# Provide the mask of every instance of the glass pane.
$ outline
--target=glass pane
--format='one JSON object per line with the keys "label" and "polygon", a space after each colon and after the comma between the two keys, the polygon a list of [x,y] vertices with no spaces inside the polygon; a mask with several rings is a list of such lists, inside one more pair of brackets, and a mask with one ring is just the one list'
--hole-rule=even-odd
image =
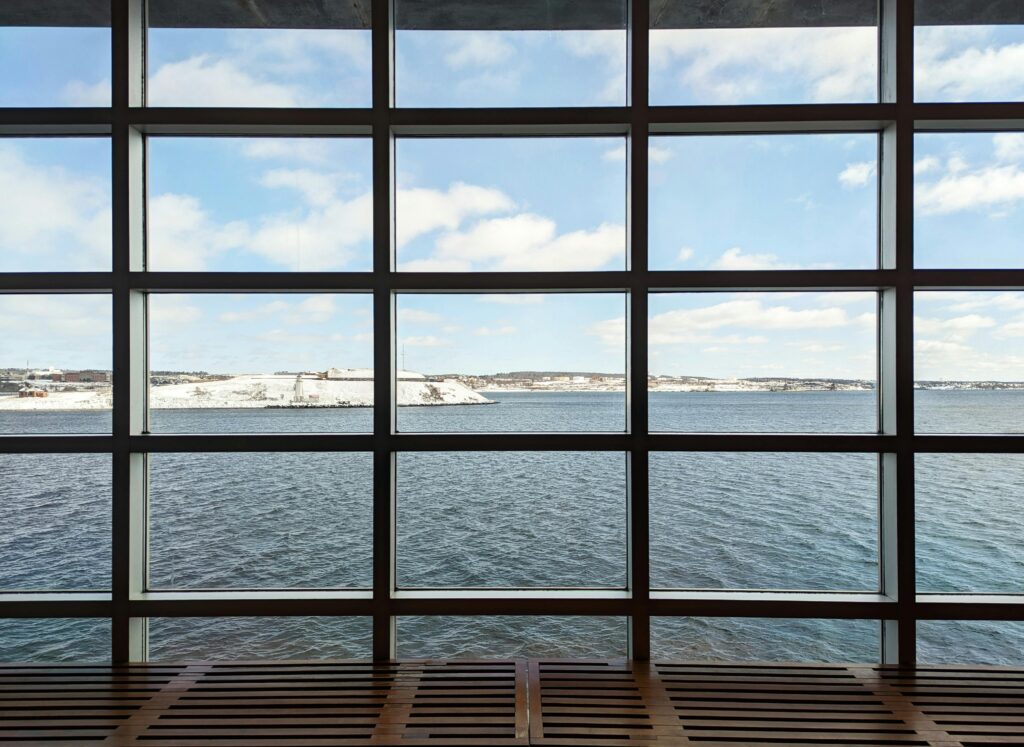
{"label": "glass pane", "polygon": [[605,136],[601,138],[399,139],[395,150],[400,183],[396,198],[396,228],[399,271],[536,271],[625,269],[625,200],[626,192],[625,139]]}
{"label": "glass pane", "polygon": [[876,297],[873,293],[827,292],[819,293],[697,293],[652,295],[649,303],[650,387],[650,425],[652,430],[691,432],[872,432],[876,430]]}
{"label": "glass pane", "polygon": [[1,454],[0,459],[0,558],[0,591],[89,591],[110,589],[111,507],[111,457],[103,454]]}
{"label": "glass pane", "polygon": [[111,625],[109,619],[33,618],[0,619],[0,662],[39,662],[43,663],[62,662],[102,663],[110,662],[111,642]]}
{"label": "glass pane", "polygon": [[1024,349],[1024,292],[944,292],[934,291],[915,293],[915,428],[920,432],[970,433],[975,432],[1020,432],[1024,426]]}
{"label": "glass pane", "polygon": [[622,453],[540,452],[487,453],[483,452],[437,453],[399,453],[397,487],[397,578],[399,587],[624,587],[626,583],[626,462]]}
{"label": "glass pane", "polygon": [[310,3],[291,0],[263,0],[259,3],[182,3],[177,0],[149,0],[147,52],[148,71],[147,94],[149,106],[291,107],[369,107],[371,96],[369,12],[357,3]]}
{"label": "glass pane", "polygon": [[924,134],[915,136],[915,265],[922,267],[951,268],[1019,268],[1024,266],[1024,145],[1024,133]]}
{"label": "glass pane", "polygon": [[879,621],[869,620],[766,619],[762,618],[675,618],[663,617],[651,619],[651,639],[652,657],[683,660],[743,661],[766,661],[876,663],[880,657]]}
{"label": "glass pane", "polygon": [[918,660],[924,664],[969,664],[1018,667],[1024,665],[1024,623],[1000,621],[929,621],[917,622],[918,650]]}
{"label": "glass pane", "polygon": [[1024,8],[1017,2],[962,2],[944,3],[916,0],[915,21],[915,98],[920,101],[937,102],[960,101],[1024,101]]}
{"label": "glass pane", "polygon": [[656,587],[703,589],[780,589],[874,591],[879,587],[878,537],[878,456],[873,454],[703,453],[652,453],[650,457],[651,584]]}
{"label": "glass pane", "polygon": [[502,616],[498,617],[400,617],[397,623],[397,642],[398,656],[404,658],[448,658],[495,659],[519,657],[568,658],[604,658],[625,656],[627,631],[626,618],[604,617],[531,617]]}
{"label": "glass pane", "polygon": [[358,432],[372,429],[372,299],[366,294],[154,294],[149,297],[151,339],[149,348],[151,424],[153,432]]}
{"label": "glass pane", "polygon": [[148,268],[156,270],[215,271],[351,271],[372,269],[372,210],[371,149],[369,139],[343,138],[178,138],[156,137],[147,139],[148,187]]}
{"label": "glass pane", "polygon": [[41,107],[98,107],[111,106],[111,59],[110,0],[78,0],[70,3],[63,0],[34,0],[30,2],[0,2],[0,70],[4,71],[3,84],[0,88],[0,107],[22,106]]}
{"label": "glass pane", "polygon": [[650,259],[652,270],[741,270],[869,268],[877,265],[877,178],[878,144],[876,135],[856,134],[821,135],[715,136],[652,137],[649,153],[650,173]]}
{"label": "glass pane", "polygon": [[149,660],[154,661],[274,659],[333,659],[370,658],[372,650],[372,626],[370,618],[348,617],[221,617],[217,618],[152,618],[148,620]]}
{"label": "glass pane", "polygon": [[877,101],[878,59],[877,4],[873,2],[841,3],[763,3],[735,2],[696,3],[685,0],[651,0],[650,68],[650,103],[660,105],[836,103]]}
{"label": "glass pane", "polygon": [[395,64],[398,107],[623,106],[626,102],[626,1],[615,0],[599,3],[525,3],[508,0],[462,0],[457,3],[420,2],[416,0],[396,0]]}
{"label": "glass pane", "polygon": [[302,588],[370,587],[372,583],[372,455],[352,453],[240,453],[206,454],[150,454],[149,523],[149,584],[154,589]]}
{"label": "glass pane", "polygon": [[53,433],[109,433],[111,428],[111,300],[107,295],[0,295],[0,433],[13,434]]}
{"label": "glass pane", "polygon": [[932,592],[966,592],[1021,593],[1024,589],[1024,550],[1020,540],[1024,532],[1024,522],[1019,503],[1024,490],[1024,457],[999,454],[919,454],[915,458],[918,590]]}
{"label": "glass pane", "polygon": [[55,271],[109,271],[111,267],[111,198],[110,185],[111,163],[110,139],[104,138],[9,138],[0,140],[0,219],[0,271],[24,272]]}
{"label": "glass pane", "polygon": [[623,431],[625,421],[625,351],[624,296],[620,294],[525,294],[443,295],[407,294],[398,296],[398,425],[400,430],[440,432],[577,431]]}

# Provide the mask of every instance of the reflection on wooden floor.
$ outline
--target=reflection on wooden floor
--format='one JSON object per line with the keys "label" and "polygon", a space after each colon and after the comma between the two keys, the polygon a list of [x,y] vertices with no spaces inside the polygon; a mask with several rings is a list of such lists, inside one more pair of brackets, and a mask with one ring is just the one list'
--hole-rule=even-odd
{"label": "reflection on wooden floor", "polygon": [[650,745],[939,745],[1024,744],[1024,670],[970,667],[923,667],[912,670],[873,666],[688,663],[518,659],[505,661],[414,661],[216,662],[119,666],[65,665],[0,665],[0,743],[64,745],[159,745],[163,747],[271,747],[347,745]]}

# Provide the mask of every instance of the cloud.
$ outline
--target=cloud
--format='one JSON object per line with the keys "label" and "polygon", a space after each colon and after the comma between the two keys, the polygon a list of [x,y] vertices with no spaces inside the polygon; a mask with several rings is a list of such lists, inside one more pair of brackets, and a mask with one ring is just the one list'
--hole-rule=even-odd
{"label": "cloud", "polygon": [[440,347],[449,346],[453,343],[449,340],[430,335],[425,336],[413,336],[400,339],[398,344],[412,347]]}
{"label": "cloud", "polygon": [[487,337],[492,336],[503,336],[515,334],[518,332],[517,327],[510,325],[506,325],[498,327],[489,327],[483,326],[474,330],[474,335]]}
{"label": "cloud", "polygon": [[274,301],[254,308],[241,311],[229,311],[221,313],[218,317],[219,321],[226,323],[248,322],[284,313],[290,308],[289,303],[282,301]]}
{"label": "cloud", "polygon": [[938,158],[934,156],[926,156],[916,161],[914,165],[914,174],[919,175],[935,171],[941,168],[941,164]]}
{"label": "cloud", "polygon": [[[148,320],[152,326],[154,331],[163,330],[172,325],[190,325],[200,321],[203,317],[202,309],[180,296],[159,294],[149,297]],[[221,321],[229,321],[222,318]]]}
{"label": "cloud", "polygon": [[150,199],[148,215],[150,260],[155,269],[167,271],[178,270],[201,270],[218,254],[241,246],[247,241],[249,230],[243,222],[230,222],[222,225],[215,223],[203,208],[197,198],[187,195],[164,193]]}
{"label": "cloud", "polygon": [[694,254],[694,249],[690,247],[682,247],[679,251],[676,258],[676,262],[682,263],[686,262],[693,258]]}
{"label": "cloud", "polygon": [[303,196],[307,203],[320,207],[331,204],[335,199],[338,175],[328,174],[307,169],[278,169],[265,172],[259,181],[262,186],[270,188],[288,188],[299,191]]}
{"label": "cloud", "polygon": [[992,36],[992,31],[983,27],[918,27],[915,31],[915,83],[918,98],[922,100],[1018,100],[1024,93],[1024,81],[1019,72],[1024,66],[1024,43],[999,45]]}
{"label": "cloud", "polygon": [[877,45],[877,30],[873,28],[752,28],[748,29],[681,30],[663,30],[651,34],[651,57],[653,70],[664,72],[671,68],[671,74],[680,86],[693,92],[694,98],[719,103],[755,99],[767,89],[786,81],[808,90],[810,99],[819,102],[873,99],[876,86],[874,66],[865,62],[875,56]]}
{"label": "cloud", "polygon": [[861,163],[848,164],[844,170],[839,174],[838,178],[841,184],[847,188],[853,188],[865,186],[870,182],[876,171],[876,166],[874,162],[859,162]]}
{"label": "cloud", "polygon": [[457,35],[451,35],[452,43],[451,49],[444,55],[445,63],[454,70],[461,70],[467,68],[478,69],[482,67],[491,67],[503,64],[516,56],[517,49],[504,34],[496,33],[465,32]]}
{"label": "cloud", "polygon": [[83,269],[109,269],[111,253],[111,220],[109,182],[100,175],[94,176],[55,166],[47,166],[29,159],[17,144],[0,143],[0,242],[0,252],[5,269],[41,270],[46,269],[76,270]]}
{"label": "cloud", "polygon": [[947,173],[938,180],[930,183],[918,183],[915,190],[915,205],[918,212],[925,215],[941,215],[973,210],[1011,207],[1024,200],[1024,171],[1017,164],[1009,165],[988,166],[972,170],[962,160],[952,160],[947,165]]}
{"label": "cloud", "polygon": [[942,335],[946,341],[961,341],[965,340],[978,330],[994,327],[997,323],[993,318],[976,314],[943,319],[915,316],[914,321],[915,334],[924,335]]}
{"label": "cloud", "polygon": [[329,151],[326,143],[322,140],[314,138],[303,138],[299,139],[270,137],[248,140],[243,144],[242,152],[246,157],[254,159],[278,159],[292,162],[299,161],[317,164],[323,163],[328,157]]}
{"label": "cloud", "polygon": [[603,224],[594,230],[581,230],[559,235],[554,221],[531,213],[524,213],[514,216],[480,221],[467,231],[446,233],[437,240],[434,259],[465,264],[465,268],[511,271],[524,270],[544,271],[551,270],[593,270],[601,268],[616,258],[624,258],[625,246],[625,228],[620,225]]}
{"label": "cloud", "polygon": [[300,105],[296,90],[291,86],[255,78],[230,59],[217,59],[210,55],[202,54],[163,65],[148,80],[147,89],[148,103],[153,106],[175,106],[185,102],[193,106],[254,107],[296,107]]}
{"label": "cloud", "polygon": [[517,293],[487,294],[478,297],[478,302],[508,305],[538,305],[544,303],[545,299],[544,295],[540,294]]}
{"label": "cloud", "polygon": [[63,102],[70,106],[95,107],[109,107],[111,103],[111,80],[107,78],[92,84],[77,80],[68,81],[61,93],[61,98]]}
{"label": "cloud", "polygon": [[574,56],[594,61],[604,69],[605,81],[599,93],[599,99],[608,103],[621,105],[625,104],[626,70],[626,53],[627,49],[625,36],[621,31],[609,30],[590,30],[559,33],[559,38],[566,49]]}
{"label": "cloud", "polygon": [[424,188],[399,189],[396,195],[396,240],[399,248],[422,235],[438,229],[456,230],[465,219],[476,216],[510,212],[516,204],[500,190],[455,182],[446,191]]}
{"label": "cloud", "polygon": [[437,324],[443,321],[443,316],[439,314],[422,310],[406,308],[407,309],[399,309],[397,313],[398,323],[417,324]]}
{"label": "cloud", "polygon": [[1000,133],[993,136],[993,144],[996,157],[1002,161],[1019,161],[1024,160],[1024,133]]}
{"label": "cloud", "polygon": [[723,341],[723,337],[709,337],[708,333],[727,327],[735,327],[747,330],[796,330],[836,328],[851,325],[851,320],[845,310],[837,307],[816,309],[794,309],[784,305],[766,306],[758,298],[727,301],[702,308],[673,310],[652,316],[649,325],[649,340],[652,345],[657,345],[712,341],[718,343]]}
{"label": "cloud", "polygon": [[768,253],[756,254],[744,254],[740,248],[736,247],[727,250],[716,260],[711,264],[710,269],[735,271],[740,270],[762,270],[779,269],[782,265],[775,254]]}

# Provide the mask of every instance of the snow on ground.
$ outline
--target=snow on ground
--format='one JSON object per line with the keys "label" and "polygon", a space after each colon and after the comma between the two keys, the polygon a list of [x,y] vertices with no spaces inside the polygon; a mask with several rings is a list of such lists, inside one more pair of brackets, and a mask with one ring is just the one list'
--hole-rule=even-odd
{"label": "snow on ground", "polygon": [[[373,390],[372,371],[365,371],[366,377],[347,376],[334,379],[322,379],[315,376],[273,375],[243,375],[224,380],[151,387],[149,397],[150,407],[154,409],[221,409],[287,407],[364,407],[373,405]],[[415,374],[400,372],[397,388],[397,402],[398,406],[490,404],[491,401],[457,381],[429,382]],[[0,410],[95,410],[111,408],[111,391],[55,392],[43,398],[0,397]]]}

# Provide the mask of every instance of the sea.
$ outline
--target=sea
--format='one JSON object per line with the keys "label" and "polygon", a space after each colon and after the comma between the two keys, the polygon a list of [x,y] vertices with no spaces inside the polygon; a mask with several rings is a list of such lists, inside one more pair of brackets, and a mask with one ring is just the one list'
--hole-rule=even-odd
{"label": "sea", "polygon": [[[627,582],[627,455],[607,452],[398,453],[396,505],[396,578],[400,589],[622,589]],[[651,453],[650,460],[651,583],[656,589],[876,592],[879,588],[879,458],[869,453]],[[371,585],[372,455],[358,453],[153,454],[148,461],[148,577],[151,590],[364,589]],[[102,591],[110,588],[110,455],[0,455],[0,591]],[[915,464],[917,577],[918,591],[1016,594],[1024,591],[1024,457],[998,454],[918,454]],[[874,662],[879,658],[880,622],[866,621],[676,617],[651,620],[652,654],[658,658]],[[878,407],[874,391],[830,392],[651,392],[649,413],[652,432],[875,433]],[[403,657],[624,656],[629,630],[624,617],[402,617],[397,620],[397,654]],[[371,625],[367,618],[223,617],[149,619],[149,655],[152,660],[355,657],[370,655]],[[625,426],[625,396],[614,392],[490,392],[494,405],[400,408],[397,427],[404,432],[622,431]],[[151,426],[154,433],[351,433],[371,429],[371,409],[155,410]],[[923,390],[915,393],[916,430],[923,433],[1019,432],[1024,424],[1024,390]],[[0,619],[0,661],[103,661],[109,657],[109,621],[101,619]],[[918,624],[919,659],[934,663],[1024,664],[1024,623],[932,621]],[[110,412],[8,412],[0,412],[0,433],[109,433]]]}

